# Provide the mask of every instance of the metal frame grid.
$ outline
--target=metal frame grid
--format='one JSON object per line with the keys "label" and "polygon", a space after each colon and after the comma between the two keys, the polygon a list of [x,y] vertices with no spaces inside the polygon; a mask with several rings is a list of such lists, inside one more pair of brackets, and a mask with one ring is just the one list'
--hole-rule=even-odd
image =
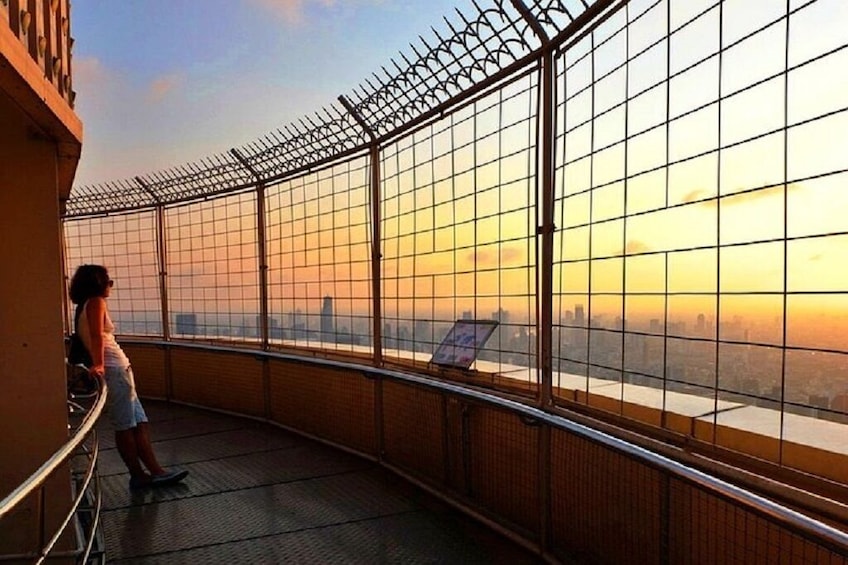
{"label": "metal frame grid", "polygon": [[[150,211],[91,218],[83,220],[68,219],[64,225],[68,282],[78,266],[85,264],[101,264],[107,267],[115,283],[110,300],[110,314],[119,332],[128,334],[158,336],[163,335],[161,299],[158,276],[156,215]],[[69,304],[68,327],[72,327],[74,306]]]}
{"label": "metal frame grid", "polygon": [[239,148],[192,163],[130,179],[74,188],[66,207],[66,217],[78,216],[168,204],[230,192],[254,186],[257,181],[268,184],[349,156],[367,147],[373,137],[387,139],[437,114],[463,97],[510,73],[532,58],[541,45],[541,39],[565,29],[598,4],[608,4],[610,0],[563,0],[533,1],[529,7],[520,0],[474,0],[465,12],[456,10],[451,18],[443,18],[443,25],[409,46],[410,53],[402,53],[341,100],[341,107],[333,104]]}
{"label": "metal frame grid", "polygon": [[269,340],[273,346],[307,346],[325,349],[372,352],[371,321],[373,317],[371,287],[371,233],[369,169],[367,160],[362,157],[280,183],[266,190],[266,231],[268,262],[269,319],[274,320],[269,327]]}
{"label": "metal frame grid", "polygon": [[165,208],[164,227],[167,244],[166,252],[168,305],[170,313],[169,325],[172,335],[190,339],[219,339],[260,343],[259,265],[257,237],[257,213],[256,194],[252,192],[232,195],[208,201]]}
{"label": "metal frame grid", "polygon": [[[845,162],[835,147],[844,147],[846,118],[845,87],[827,75],[845,62],[848,44],[833,19],[834,1],[747,3],[734,0],[688,2],[631,1],[605,22],[562,50],[558,110],[563,127],[558,134],[556,212],[559,227],[555,257],[554,384],[680,413],[690,412],[692,395],[708,398],[698,415],[735,428],[757,419],[760,433],[805,444],[803,423],[791,413],[845,422],[846,412],[837,405],[838,390],[846,390],[844,320],[829,310],[846,299],[848,287],[838,274],[846,243],[844,220],[827,206],[843,202],[837,185],[845,176]],[[650,388],[661,391],[660,397],[647,398]]]}
{"label": "metal frame grid", "polygon": [[537,74],[525,73],[503,86],[382,149],[382,247],[381,260],[383,343],[386,356],[415,358],[426,362],[457,319],[497,319],[501,324],[480,353],[475,368],[491,373],[510,374],[525,382],[536,383],[535,363],[536,292],[535,222],[536,206],[535,173],[536,164]]}
{"label": "metal frame grid", "polygon": [[[222,285],[200,285],[209,296],[230,284],[243,298],[214,301],[214,309],[264,347],[286,344],[286,314],[308,299],[305,310],[320,334],[321,300],[327,291],[350,303],[350,328],[367,341],[377,366],[396,353],[398,325],[408,325],[414,355],[428,358],[443,329],[466,312],[483,319],[519,301],[527,319],[512,318],[506,339],[520,335],[518,347],[493,340],[476,367],[506,375],[546,407],[572,399],[625,413],[628,405],[655,408],[666,426],[670,412],[701,420],[822,449],[821,439],[802,435],[810,417],[846,422],[845,370],[844,320],[828,309],[846,301],[848,287],[837,274],[846,243],[843,148],[848,116],[841,73],[848,46],[832,15],[845,6],[834,0],[747,3],[740,0],[600,0],[575,15],[570,3],[498,4],[474,19],[426,60],[419,77],[372,88],[401,98],[383,103],[406,117],[400,127],[367,109],[381,98],[339,98],[348,113],[331,131],[312,121],[289,134],[302,137],[289,165],[275,165],[266,146],[229,153],[251,177],[248,186],[257,196],[222,196],[241,180],[200,187],[192,175],[181,195],[178,174],[168,181],[172,193],[142,177],[125,187],[127,195],[146,194],[149,200],[114,200],[96,191],[68,209],[70,218],[114,208],[154,206],[169,215],[160,268],[166,339],[180,300],[190,300],[190,285],[172,279],[194,262],[233,257],[251,260]],[[507,48],[489,54],[506,66],[492,75],[488,62],[464,75],[443,69],[451,88],[428,82],[430,67],[454,49],[478,53],[472,45],[501,45],[487,36],[504,25]],[[229,218],[244,247],[227,247],[221,227],[231,199],[242,199],[247,208]],[[293,337],[293,345],[357,351],[356,346],[315,340],[307,334]],[[756,456],[786,461],[785,441],[774,441]],[[506,262],[502,250],[518,241],[527,253],[514,265]],[[820,314],[829,326],[798,323],[804,310]],[[257,325],[236,320],[246,305],[263,318]],[[191,232],[175,233],[183,218],[203,235],[194,248]],[[361,257],[339,255],[346,236],[361,249]],[[542,47],[523,57],[530,29]],[[499,277],[514,267],[521,276],[520,287]],[[177,206],[169,202],[201,196],[221,198]],[[369,139],[348,129],[352,119]],[[281,315],[279,329],[262,323]],[[372,328],[363,329],[367,301]],[[521,158],[514,178],[508,160]],[[303,148],[321,146],[312,159]],[[583,315],[566,311],[582,303]],[[463,253],[477,262],[463,266]]]}

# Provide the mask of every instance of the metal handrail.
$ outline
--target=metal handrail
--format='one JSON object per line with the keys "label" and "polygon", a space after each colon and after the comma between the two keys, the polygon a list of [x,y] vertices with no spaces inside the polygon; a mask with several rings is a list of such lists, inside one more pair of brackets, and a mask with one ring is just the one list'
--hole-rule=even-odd
{"label": "metal handrail", "polygon": [[245,354],[294,362],[326,366],[390,379],[441,391],[496,406],[571,433],[624,454],[704,489],[772,520],[800,534],[817,538],[842,552],[848,552],[848,532],[838,529],[777,502],[648,449],[556,414],[498,395],[462,385],[394,370],[336,360],[267,351],[256,351],[216,345],[168,342],[155,340],[129,340],[122,341],[140,344]]}
{"label": "metal handrail", "polygon": [[[72,437],[20,485],[0,501],[0,519],[4,518],[22,502],[42,487],[58,468],[76,454],[77,450],[82,449],[89,461],[84,478],[80,483],[77,495],[68,513],[51,539],[34,553],[19,555],[8,555],[0,556],[0,561],[9,559],[34,558],[39,564],[48,556],[78,510],[92,481],[99,486],[99,480],[96,473],[96,464],[100,445],[95,441],[91,451],[83,444],[90,434],[95,433],[94,428],[103,412],[108,394],[108,388],[104,380],[98,378],[96,390],[96,398],[90,409],[85,410],[78,404],[69,399],[68,404],[72,409],[83,410],[86,414],[80,425],[74,432]],[[84,549],[59,552],[54,556],[81,557],[84,562],[90,554],[100,517],[100,494],[98,489],[91,525],[91,534]],[[39,529],[43,532],[44,513],[40,515]]]}

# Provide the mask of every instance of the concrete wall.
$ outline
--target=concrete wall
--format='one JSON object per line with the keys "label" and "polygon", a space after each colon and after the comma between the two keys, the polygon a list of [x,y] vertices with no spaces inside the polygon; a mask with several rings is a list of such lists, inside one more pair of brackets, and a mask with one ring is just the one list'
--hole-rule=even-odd
{"label": "concrete wall", "polygon": [[[72,100],[67,2],[40,1],[27,3],[26,9],[33,11],[28,30],[21,27],[23,6],[19,1],[0,6],[0,212],[0,273],[0,381],[4,390],[0,396],[0,497],[6,497],[68,440],[63,337],[63,297],[65,290],[62,270],[59,214],[60,202],[68,197],[81,150],[82,126],[69,104]],[[17,507],[0,524],[0,554],[25,553],[38,550],[39,503],[36,496]],[[67,511],[71,501],[68,469],[64,467],[47,482],[45,496],[45,533],[50,538]],[[41,37],[46,38],[49,58],[37,48]],[[54,59],[61,59],[62,65],[53,64]]]}
{"label": "concrete wall", "polygon": [[[0,494],[4,496],[20,484],[62,445],[68,438],[63,338],[63,276],[61,270],[59,208],[57,184],[57,146],[40,134],[38,129],[7,95],[0,92],[0,153],[2,160],[0,171],[0,262],[3,271],[0,280],[0,379],[3,389],[0,399]],[[0,528],[0,553],[34,548],[38,507],[30,501],[5,520]],[[70,498],[67,473],[56,479],[48,490],[48,517],[67,507]]]}

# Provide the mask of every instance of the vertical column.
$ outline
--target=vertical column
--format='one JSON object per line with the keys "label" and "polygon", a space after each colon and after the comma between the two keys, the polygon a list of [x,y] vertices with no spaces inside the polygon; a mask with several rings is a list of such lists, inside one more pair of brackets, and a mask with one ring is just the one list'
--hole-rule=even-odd
{"label": "vertical column", "polygon": [[260,330],[261,346],[263,350],[269,350],[269,322],[268,293],[268,275],[266,231],[266,221],[265,184],[262,178],[241,153],[233,147],[229,152],[257,181],[256,189],[257,209],[257,245],[259,277],[260,311]]}
{"label": "vertical column", "polygon": [[539,180],[542,206],[540,217],[541,247],[540,284],[541,288],[540,325],[538,333],[539,345],[538,363],[540,376],[539,403],[544,407],[551,406],[553,402],[552,391],[552,334],[553,312],[553,250],[555,226],[554,221],[554,164],[555,132],[554,128],[555,114],[554,83],[556,77],[554,53],[548,49],[542,56],[540,74],[540,86],[541,92],[540,117],[541,127],[539,144],[541,152]]}
{"label": "vertical column", "polygon": [[269,318],[268,295],[268,268],[267,259],[265,197],[265,184],[260,182],[257,186],[256,192],[257,204],[257,249],[259,265],[260,317],[260,333],[262,349],[269,350]]}
{"label": "vertical column", "polygon": [[170,342],[169,306],[167,280],[167,239],[165,233],[165,222],[164,207],[160,203],[156,208],[156,215],[157,243],[158,251],[157,255],[159,274],[159,285],[160,289],[163,339]]}
{"label": "vertical column", "polygon": [[376,366],[381,366],[383,362],[382,345],[381,277],[381,198],[381,186],[380,145],[375,133],[344,95],[338,97],[339,101],[369,136],[371,140],[369,155],[371,170],[370,186],[371,190],[371,206],[372,228],[371,253],[372,311],[373,311],[372,322],[373,348],[374,362]]}
{"label": "vertical column", "polygon": [[[552,347],[553,291],[554,191],[555,106],[554,87],[556,78],[554,53],[549,37],[540,23],[521,0],[511,0],[512,4],[520,13],[542,43],[539,74],[539,112],[537,118],[537,162],[539,166],[537,177],[537,236],[537,249],[541,247],[538,257],[537,294],[537,371],[539,382],[537,401],[542,408],[552,406]],[[540,548],[544,554],[551,544],[551,429],[547,426],[541,426],[539,436],[537,467],[539,479],[538,493],[539,499]]]}
{"label": "vertical column", "polygon": [[371,265],[372,269],[373,325],[372,333],[373,339],[374,361],[377,366],[381,366],[383,362],[382,347],[382,322],[381,299],[381,209],[381,195],[380,184],[381,180],[380,151],[378,143],[374,140],[370,149],[371,175],[372,238]]}
{"label": "vertical column", "polygon": [[555,111],[554,86],[556,78],[554,54],[550,39],[544,29],[522,0],[511,0],[512,4],[528,24],[542,44],[539,78],[539,113],[537,117],[537,160],[539,167],[537,178],[537,217],[538,223],[537,234],[541,236],[536,245],[540,247],[537,283],[537,368],[539,383],[538,403],[543,407],[552,406],[552,365],[553,277],[554,195],[554,185]]}
{"label": "vertical column", "polygon": [[156,193],[152,191],[146,182],[140,177],[135,177],[135,181],[146,194],[148,194],[156,205],[157,256],[158,276],[160,294],[162,333],[164,341],[170,341],[170,332],[167,287],[167,240],[165,234],[165,224],[164,207]]}

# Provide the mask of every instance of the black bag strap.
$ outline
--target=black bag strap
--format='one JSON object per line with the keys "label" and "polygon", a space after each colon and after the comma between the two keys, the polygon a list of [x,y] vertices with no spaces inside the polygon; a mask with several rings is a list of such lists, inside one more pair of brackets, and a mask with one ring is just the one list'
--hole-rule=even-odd
{"label": "black bag strap", "polygon": [[74,333],[78,333],[78,326],[80,317],[84,308],[86,302],[77,305],[76,308],[74,320]]}

